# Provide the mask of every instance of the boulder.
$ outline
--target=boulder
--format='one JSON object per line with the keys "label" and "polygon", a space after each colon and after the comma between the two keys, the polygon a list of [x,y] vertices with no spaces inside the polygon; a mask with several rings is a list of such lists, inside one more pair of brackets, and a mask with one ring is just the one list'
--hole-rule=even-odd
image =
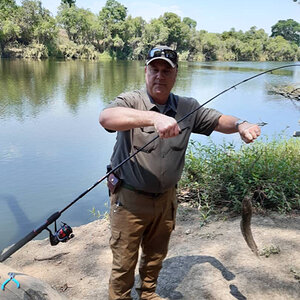
{"label": "boulder", "polygon": [[2,285],[9,277],[8,273],[11,272],[15,273],[15,279],[20,283],[20,287],[18,289],[15,282],[11,281],[6,284],[3,291],[0,287],[0,300],[16,300],[20,299],[27,300],[33,299],[38,300],[63,300],[67,299],[65,296],[61,295],[56,291],[48,284],[38,279],[13,269],[10,267],[0,263],[0,284],[2,288]]}

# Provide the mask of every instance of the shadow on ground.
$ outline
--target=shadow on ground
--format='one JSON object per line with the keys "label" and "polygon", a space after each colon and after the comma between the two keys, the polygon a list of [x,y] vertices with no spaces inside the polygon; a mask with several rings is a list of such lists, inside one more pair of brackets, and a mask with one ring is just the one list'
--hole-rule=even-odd
{"label": "shadow on ground", "polygon": [[[230,281],[234,279],[235,275],[224,266],[220,261],[215,258],[211,256],[197,256],[178,256],[167,259],[163,262],[163,267],[160,273],[159,278],[157,289],[157,293],[162,297],[167,298],[171,300],[183,299],[184,297],[181,292],[177,291],[177,289],[182,282],[188,275],[193,266],[200,264],[209,263],[210,265],[218,270],[226,281]],[[239,288],[232,284],[229,286],[228,293],[238,300],[243,300],[247,298],[239,292]],[[137,299],[137,295],[134,289],[132,295],[134,299]],[[197,278],[197,280],[201,281],[201,278]],[[205,276],[204,272],[202,276]]]}

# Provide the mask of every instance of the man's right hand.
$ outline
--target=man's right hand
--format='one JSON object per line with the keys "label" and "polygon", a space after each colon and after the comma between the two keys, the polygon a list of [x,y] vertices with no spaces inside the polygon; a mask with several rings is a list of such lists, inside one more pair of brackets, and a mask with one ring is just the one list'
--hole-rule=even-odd
{"label": "man's right hand", "polygon": [[106,109],[101,112],[99,119],[100,124],[105,128],[109,130],[118,131],[122,131],[129,130],[133,128],[137,128],[150,126],[154,126],[160,138],[168,138],[176,136],[180,133],[180,129],[175,119],[160,113],[152,111],[143,111],[125,107],[115,107]]}
{"label": "man's right hand", "polygon": [[155,113],[154,116],[154,124],[153,124],[160,138],[168,138],[176,136],[181,132],[180,128],[178,125],[177,121],[173,118],[159,113]]}

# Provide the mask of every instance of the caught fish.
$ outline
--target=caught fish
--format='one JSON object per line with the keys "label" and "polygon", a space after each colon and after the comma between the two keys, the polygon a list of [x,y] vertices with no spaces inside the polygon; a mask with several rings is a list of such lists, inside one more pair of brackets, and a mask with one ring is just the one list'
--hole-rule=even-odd
{"label": "caught fish", "polygon": [[241,230],[244,238],[247,244],[253,253],[257,256],[259,256],[258,249],[258,248],[254,240],[251,229],[252,208],[251,198],[249,196],[245,196],[242,202],[242,216],[240,224]]}

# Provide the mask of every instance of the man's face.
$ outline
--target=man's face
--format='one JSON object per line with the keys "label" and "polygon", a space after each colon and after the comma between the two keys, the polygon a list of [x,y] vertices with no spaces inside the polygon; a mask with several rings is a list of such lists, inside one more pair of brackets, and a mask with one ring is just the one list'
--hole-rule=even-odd
{"label": "man's face", "polygon": [[171,90],[175,83],[177,75],[177,68],[172,68],[169,63],[163,60],[159,59],[155,60],[145,67],[145,77],[147,90],[148,92],[154,100],[156,102],[159,104],[164,104],[166,103]]}

